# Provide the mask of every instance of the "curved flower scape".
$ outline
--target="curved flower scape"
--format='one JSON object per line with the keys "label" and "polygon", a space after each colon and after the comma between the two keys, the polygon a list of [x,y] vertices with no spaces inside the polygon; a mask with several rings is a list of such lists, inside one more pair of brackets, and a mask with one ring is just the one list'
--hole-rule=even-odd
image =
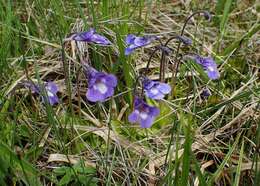
{"label": "curved flower scape", "polygon": [[[53,82],[46,82],[48,83],[44,83],[45,88],[47,95],[47,99],[48,97],[47,101],[48,101],[50,105],[55,105],[53,104],[59,103],[59,99],[57,95],[58,90],[58,86]],[[30,88],[33,93],[36,93],[40,95],[42,100],[44,100],[43,94],[41,92],[39,85],[36,85],[32,83],[25,83],[25,86],[29,88]]]}
{"label": "curved flower scape", "polygon": [[171,89],[171,88],[168,84],[159,82],[160,81],[153,81],[146,78],[145,80],[144,78],[143,84],[146,96],[150,98],[155,100],[159,100],[163,99],[166,94],[170,93]]}
{"label": "curved flower scape", "polygon": [[196,56],[194,59],[196,63],[200,64],[203,68],[205,70],[206,70],[208,77],[213,80],[218,79],[220,76],[220,74],[217,68],[217,65],[213,59],[214,58],[208,57],[206,57]]}
{"label": "curved flower scape", "polygon": [[72,39],[76,41],[80,41],[94,43],[102,45],[110,45],[111,43],[107,38],[96,33],[95,29],[91,28],[90,29],[90,30],[85,32],[77,33],[72,36]]}
{"label": "curved flower scape", "polygon": [[91,67],[88,67],[87,72],[86,70],[88,81],[88,90],[86,94],[87,99],[92,102],[96,102],[98,101],[102,102],[106,100],[108,98],[114,95],[114,89],[117,85],[117,78],[113,74],[109,74],[102,72],[100,72],[95,69]]}
{"label": "curved flower scape", "polygon": [[150,106],[143,100],[141,98],[135,97],[134,102],[134,109],[133,111],[128,117],[129,122],[134,123],[139,123],[142,128],[147,128],[151,127],[152,124],[155,118],[156,117],[158,116],[160,112],[158,108],[156,107]]}
{"label": "curved flower scape", "polygon": [[125,55],[130,55],[135,49],[143,47],[150,44],[150,43],[156,39],[156,37],[152,36],[148,36],[138,37],[132,34],[130,34],[126,37],[125,41],[128,46],[127,47],[125,50]]}

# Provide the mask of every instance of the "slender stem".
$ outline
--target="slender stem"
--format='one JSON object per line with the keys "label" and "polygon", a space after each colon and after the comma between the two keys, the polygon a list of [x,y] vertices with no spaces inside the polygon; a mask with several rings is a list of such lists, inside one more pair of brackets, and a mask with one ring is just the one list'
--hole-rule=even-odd
{"label": "slender stem", "polygon": [[204,10],[200,10],[198,11],[197,11],[192,14],[188,17],[186,19],[183,27],[181,31],[181,36],[183,36],[184,32],[185,29],[190,19],[196,15],[203,13],[204,15],[207,14],[208,14],[208,12]]}
{"label": "slender stem", "polygon": [[151,63],[151,60],[155,53],[159,50],[161,50],[160,47],[156,47],[153,51],[149,58],[146,66],[145,73],[144,75],[146,75],[148,71],[150,63]]}
{"label": "slender stem", "polygon": [[156,37],[156,41],[157,39],[162,47],[163,45],[163,44],[160,38],[158,37]]}
{"label": "slender stem", "polygon": [[[172,77],[172,96],[174,96],[174,90],[176,82],[176,78],[180,62],[180,60],[181,58],[178,59],[179,51],[180,51],[180,47],[182,42],[180,40],[178,43],[176,54],[174,60],[173,69],[172,67],[173,72]],[[185,21],[181,31],[181,35],[179,36],[183,36],[184,32],[185,29],[190,19],[196,15],[203,13],[205,14],[208,12],[203,10],[202,10],[200,11],[194,12],[194,13],[187,17]],[[171,37],[168,41],[170,41],[167,44],[171,41]]]}
{"label": "slender stem", "polygon": [[[133,94],[135,95],[136,93],[137,88],[139,80],[140,80],[146,76],[140,75],[139,75],[136,80],[134,86]],[[143,92],[143,90],[141,91]],[[141,94],[143,95],[143,93]],[[142,87],[143,87],[143,86],[142,85]]]}
{"label": "slender stem", "polygon": [[175,91],[174,91],[176,83],[176,79],[179,67],[182,57],[182,56],[176,61],[175,61],[173,69],[172,80],[171,79],[172,85],[172,98],[174,95]]}
{"label": "slender stem", "polygon": [[167,40],[165,44],[164,45],[166,48],[169,43],[170,42],[175,39],[177,39],[179,42],[179,38],[180,36],[179,35],[175,35],[173,36]]}
{"label": "slender stem", "polygon": [[[165,44],[164,43],[163,47],[167,47],[167,46],[172,40],[177,39],[179,42],[176,54],[176,56],[178,55],[180,47],[179,45],[181,44],[181,40],[180,42],[179,37],[180,36],[176,35],[174,36],[173,36],[167,40]],[[161,65],[162,69],[162,73],[160,70],[160,81],[164,81],[165,79],[165,65],[167,64],[163,64]],[[165,54],[162,54],[161,63],[165,63]],[[175,66],[175,62],[174,65],[172,69],[173,71],[176,67]]]}
{"label": "slender stem", "polygon": [[159,79],[160,81],[164,81],[165,77],[165,51],[161,48],[167,46],[163,44],[160,38],[156,38],[156,40],[158,40],[160,44],[161,45],[156,46],[156,47],[153,51],[149,58],[146,66],[145,73],[144,75],[146,75],[147,71],[148,73],[149,66],[151,62],[151,60],[156,52],[159,50],[163,51],[162,52],[161,55],[160,66],[160,70]]}
{"label": "slender stem", "polygon": [[162,81],[162,77],[163,65],[163,50],[161,54],[160,67],[159,80],[160,81]]}
{"label": "slender stem", "polygon": [[[172,76],[172,97],[174,94],[174,90],[176,82],[176,78],[180,62],[183,56],[180,56],[178,59],[181,43],[182,43],[179,39],[177,50],[175,55],[174,64],[172,70],[174,70]],[[181,35],[180,36],[183,36],[185,28],[186,28],[187,24],[192,17],[198,14],[202,13],[206,14],[208,12],[204,11],[198,11],[192,14],[186,19],[181,31]],[[168,155],[169,155],[171,143],[172,143],[173,135],[174,122],[173,121],[172,129],[171,133],[170,142],[167,149],[167,153],[165,159],[165,164],[164,162],[165,167],[166,167],[168,159]],[[178,134],[177,137],[176,148],[176,152],[175,156],[176,158],[175,160],[177,166],[178,162]],[[166,48],[169,43],[169,42],[178,37],[178,36],[172,36],[165,44],[165,46]],[[177,129],[177,133],[179,133],[178,131]],[[176,175],[177,177],[177,174]]]}
{"label": "slender stem", "polygon": [[164,81],[165,77],[165,52],[162,48],[162,47],[166,46],[162,44],[162,41],[161,43],[160,41],[161,45],[156,47],[153,51],[148,60],[147,65],[145,70],[145,74],[144,74],[145,76],[148,71],[149,67],[152,58],[158,50],[161,50],[162,51],[161,55],[160,64],[160,70],[159,79],[160,81]]}
{"label": "slender stem", "polygon": [[165,78],[165,53],[162,49],[160,64],[160,68],[159,81],[163,82]]}

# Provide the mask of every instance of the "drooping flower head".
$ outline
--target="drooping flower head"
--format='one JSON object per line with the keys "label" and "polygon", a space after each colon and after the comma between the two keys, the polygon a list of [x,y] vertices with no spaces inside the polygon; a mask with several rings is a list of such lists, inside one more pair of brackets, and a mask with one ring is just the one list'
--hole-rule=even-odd
{"label": "drooping flower head", "polygon": [[146,77],[143,81],[143,84],[146,96],[152,99],[158,100],[163,99],[166,94],[170,93],[171,89],[171,88],[168,84],[157,81],[153,81],[147,78]]}
{"label": "drooping flower head", "polygon": [[206,19],[209,21],[211,21],[212,17],[210,13],[211,12],[205,11],[204,10],[203,15],[205,18]]}
{"label": "drooping flower head", "polygon": [[80,41],[92,43],[103,45],[110,45],[111,43],[107,38],[96,33],[95,29],[91,28],[90,29],[90,30],[85,32],[77,33],[72,36],[72,39],[76,41]]}
{"label": "drooping flower head", "polygon": [[192,44],[192,40],[190,38],[183,36],[177,36],[177,37],[183,44],[187,45],[191,45]]}
{"label": "drooping flower head", "polygon": [[[53,82],[46,82],[45,84],[44,82],[44,87],[46,91],[47,95],[47,100],[49,103],[49,104],[53,105],[59,102],[59,97],[58,99],[57,93],[59,90],[58,91],[58,86]],[[39,94],[41,96],[42,100],[44,100],[43,93],[41,91],[40,86],[32,83],[25,83],[25,86],[31,89],[32,92],[35,93]]]}
{"label": "drooping flower head", "polygon": [[201,93],[200,95],[202,99],[206,99],[213,94],[211,92],[208,88],[204,88]]}
{"label": "drooping flower head", "polygon": [[161,45],[160,47],[159,45],[160,50],[163,52],[165,53],[163,54],[170,55],[172,53],[173,49],[169,48],[169,47]]}
{"label": "drooping flower head", "polygon": [[208,57],[206,57],[196,56],[194,59],[196,63],[200,64],[203,68],[205,70],[206,70],[208,77],[213,80],[218,79],[220,76],[220,74],[217,68],[217,65],[213,59],[214,58]]}
{"label": "drooping flower head", "polygon": [[86,73],[88,80],[88,90],[86,94],[87,99],[92,102],[96,102],[99,101],[103,102],[104,101],[108,98],[112,96],[113,96],[115,87],[117,86],[117,79],[113,74],[109,74],[102,72],[100,72],[91,67],[87,67]]}
{"label": "drooping flower head", "polygon": [[134,103],[134,109],[133,111],[128,117],[129,122],[134,123],[139,123],[142,128],[147,128],[151,127],[152,123],[153,123],[155,118],[159,115],[160,112],[158,108],[157,107],[149,106],[143,99],[136,97],[135,96]]}
{"label": "drooping flower head", "polygon": [[156,39],[156,37],[150,36],[148,36],[138,37],[132,34],[130,34],[126,37],[125,41],[128,46],[127,47],[125,50],[125,55],[130,55],[134,50],[138,48],[143,47],[150,44],[150,43]]}

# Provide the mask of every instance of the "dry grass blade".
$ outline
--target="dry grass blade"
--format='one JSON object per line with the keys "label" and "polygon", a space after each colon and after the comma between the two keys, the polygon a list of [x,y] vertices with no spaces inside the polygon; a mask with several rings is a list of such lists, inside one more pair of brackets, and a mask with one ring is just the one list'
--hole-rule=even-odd
{"label": "dry grass blade", "polygon": [[118,115],[117,119],[119,122],[122,118],[124,114],[129,107],[129,104],[126,104],[121,110],[119,114]]}
{"label": "dry grass blade", "polygon": [[98,127],[102,127],[103,125],[100,121],[95,118],[92,117],[88,114],[82,110],[79,111],[86,117],[87,121],[88,120],[94,124],[94,125]]}
{"label": "dry grass blade", "polygon": [[[224,132],[225,131],[231,128],[233,124],[242,118],[245,122],[249,116],[250,118],[252,113],[252,112],[255,107],[256,109],[257,103],[253,104],[242,112],[235,118],[230,122],[224,126],[220,128],[215,132],[211,133],[207,135],[199,135],[195,136],[196,140],[197,141],[192,144],[192,151],[199,150],[203,148],[206,148],[207,150],[208,144],[212,141],[217,137],[223,134]],[[164,163],[166,151],[156,155],[150,159],[150,166],[154,166],[158,168],[159,167],[163,165]],[[177,154],[179,159],[182,155],[184,151],[184,149],[180,149]],[[175,153],[174,151],[170,151],[173,152],[171,156],[173,161],[175,158]],[[259,117],[259,116],[254,115],[254,117],[260,118]]]}
{"label": "dry grass blade", "polygon": [[[202,174],[203,172],[204,174],[205,169],[210,166],[214,164],[214,161],[212,160],[210,160],[206,162],[201,165],[201,170],[200,168]],[[197,176],[194,183],[194,186],[199,186],[199,180]]]}
{"label": "dry grass blade", "polygon": [[46,142],[52,127],[50,125],[45,132],[38,146],[40,147],[44,147],[45,143]]}
{"label": "dry grass blade", "polygon": [[[224,109],[225,109],[226,105],[224,106],[223,106],[215,113],[200,126],[197,131],[200,131],[214,120],[221,114]],[[230,96],[230,100],[231,99],[235,97],[249,86],[249,85],[254,83],[257,79],[256,77],[255,79],[256,73],[251,79],[236,91]]]}
{"label": "dry grass blade", "polygon": [[48,163],[55,162],[63,162],[67,163],[76,164],[80,162],[82,160],[84,160],[84,162],[85,166],[87,166],[96,167],[95,163],[91,162],[92,161],[87,160],[86,161],[84,157],[83,157],[72,155],[56,154],[50,154],[47,161]]}

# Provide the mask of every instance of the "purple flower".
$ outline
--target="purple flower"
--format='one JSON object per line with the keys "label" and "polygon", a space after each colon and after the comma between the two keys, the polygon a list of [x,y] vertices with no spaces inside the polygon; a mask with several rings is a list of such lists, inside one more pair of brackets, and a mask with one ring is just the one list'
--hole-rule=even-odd
{"label": "purple flower", "polygon": [[[44,83],[45,88],[47,96],[47,101],[52,105],[53,105],[59,102],[59,100],[57,94],[58,90],[58,86],[53,82],[46,82],[48,83]],[[39,85],[36,85],[32,83],[25,83],[25,86],[31,89],[32,92],[35,93],[39,94],[41,97],[43,101],[44,99],[43,94],[41,94],[41,91]]]}
{"label": "purple flower", "polygon": [[205,57],[197,56],[193,59],[195,59],[196,63],[200,64],[204,69],[207,73],[209,78],[213,80],[218,79],[220,76],[220,74],[217,68],[217,65],[213,59],[214,58],[209,57]]}
{"label": "purple flower", "polygon": [[58,90],[58,86],[54,83],[52,82],[48,82],[45,87],[47,94],[49,103],[52,105],[53,105],[59,102],[59,100],[57,94]]}
{"label": "purple flower", "polygon": [[130,34],[126,37],[125,41],[128,46],[127,47],[125,50],[125,55],[130,55],[134,50],[138,48],[143,47],[150,44],[156,37],[148,36],[138,37],[132,34]]}
{"label": "purple flower", "polygon": [[143,84],[146,96],[152,99],[158,100],[163,99],[166,94],[170,93],[171,89],[171,88],[168,84],[159,82],[160,81],[153,81],[146,78],[145,80],[144,78]]}
{"label": "purple flower", "polygon": [[157,107],[150,106],[144,101],[140,98],[136,97],[134,100],[134,109],[133,111],[128,117],[129,122],[134,123],[139,123],[142,128],[147,128],[151,127],[152,124],[155,118],[156,117],[158,116],[160,111],[159,110]]}
{"label": "purple flower", "polygon": [[110,45],[111,43],[107,38],[96,33],[95,29],[91,28],[90,29],[89,31],[88,31],[75,34],[72,37],[72,39],[76,41],[81,41],[93,43],[104,45]]}
{"label": "purple flower", "polygon": [[114,89],[117,85],[117,79],[114,75],[105,73],[103,72],[99,72],[93,68],[92,67],[88,67],[87,71],[88,85],[88,90],[86,96],[89,101],[94,102],[100,101],[102,102],[109,97],[113,96],[114,92]]}
{"label": "purple flower", "polygon": [[26,81],[26,82],[23,83],[24,86],[30,89],[32,93],[35,93],[40,94],[40,87],[37,85],[31,82]]}
{"label": "purple flower", "polygon": [[173,50],[170,48],[166,46],[159,46],[159,47],[166,55],[170,55],[171,54]]}
{"label": "purple flower", "polygon": [[180,41],[186,45],[191,45],[192,44],[192,40],[190,38],[183,36],[177,36]]}
{"label": "purple flower", "polygon": [[202,99],[206,99],[210,96],[212,95],[210,90],[208,88],[204,88],[201,93],[201,95],[200,95]]}
{"label": "purple flower", "polygon": [[209,21],[211,21],[212,16],[211,15],[208,11],[204,11],[203,14],[203,15],[205,18],[206,19]]}

